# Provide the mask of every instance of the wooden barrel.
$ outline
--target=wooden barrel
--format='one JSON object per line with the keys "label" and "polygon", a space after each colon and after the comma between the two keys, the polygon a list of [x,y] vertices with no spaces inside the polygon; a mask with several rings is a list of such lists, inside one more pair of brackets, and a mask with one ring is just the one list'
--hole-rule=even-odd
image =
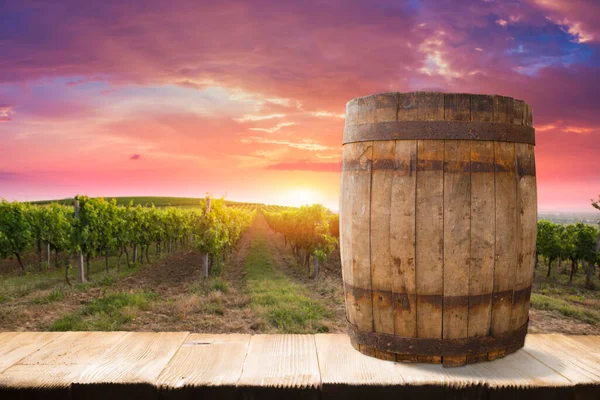
{"label": "wooden barrel", "polygon": [[527,330],[537,228],[537,203],[532,115],[531,107],[522,101],[502,96],[424,92],[384,93],[353,99],[347,103],[344,133],[340,209],[341,254],[347,316],[352,345],[364,354],[387,360],[436,363],[454,366],[502,357],[522,347]]}

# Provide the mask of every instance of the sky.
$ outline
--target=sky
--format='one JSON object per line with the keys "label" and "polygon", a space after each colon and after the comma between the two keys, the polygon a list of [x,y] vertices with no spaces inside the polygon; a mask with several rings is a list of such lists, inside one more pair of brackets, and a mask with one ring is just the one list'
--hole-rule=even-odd
{"label": "sky", "polygon": [[355,97],[379,92],[427,90],[507,95],[533,105],[536,145],[539,211],[592,211],[589,201],[600,193],[600,4],[597,0],[299,1],[216,1],[180,0],[160,1],[0,1],[0,197],[20,201],[71,197],[78,193],[93,196],[145,195],[202,197],[207,193],[233,200],[293,205],[316,201],[336,210],[339,196],[341,145],[346,101]]}

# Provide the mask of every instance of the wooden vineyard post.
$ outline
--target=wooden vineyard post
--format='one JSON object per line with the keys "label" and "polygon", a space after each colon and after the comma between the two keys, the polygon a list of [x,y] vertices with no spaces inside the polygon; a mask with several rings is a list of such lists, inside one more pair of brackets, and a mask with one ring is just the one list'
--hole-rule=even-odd
{"label": "wooden vineyard post", "polygon": [[46,243],[47,255],[47,266],[48,270],[50,268],[51,260],[51,254],[50,243],[48,242]]}
{"label": "wooden vineyard post", "polygon": [[519,100],[501,96],[423,92],[384,93],[356,98],[347,103],[344,129],[340,207],[340,244],[347,315],[351,344],[362,353],[386,360],[438,363],[448,366],[458,366],[501,357],[522,348],[527,331],[530,296],[535,256],[536,220],[536,189],[534,151],[535,137],[531,107]]}
{"label": "wooden vineyard post", "polygon": [[[84,259],[82,251],[80,249],[77,256],[78,276],[78,283],[85,283],[86,281],[84,263]],[[75,219],[79,218],[80,207],[79,202],[76,198],[74,201],[75,215]]]}
{"label": "wooden vineyard post", "polygon": [[314,260],[314,269],[312,278],[316,280],[317,278],[318,280],[319,272],[319,258],[315,255],[313,256]]}
{"label": "wooden vineyard post", "polygon": [[[202,259],[203,277],[208,279],[209,275],[209,254],[207,253],[202,253]],[[210,196],[206,196],[205,209],[206,214],[209,214],[211,209],[211,200]]]}

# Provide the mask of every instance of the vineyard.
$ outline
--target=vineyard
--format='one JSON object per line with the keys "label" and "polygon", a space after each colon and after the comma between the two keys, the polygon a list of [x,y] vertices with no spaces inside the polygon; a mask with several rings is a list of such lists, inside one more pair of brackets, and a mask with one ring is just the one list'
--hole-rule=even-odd
{"label": "vineyard", "polygon": [[[194,245],[209,257],[208,269],[213,264],[215,258],[225,256],[254,218],[254,211],[248,211],[238,207],[225,207],[222,201],[214,201],[198,211],[171,207],[162,208],[134,206],[132,202],[120,207],[115,199],[92,198],[77,196],[68,207],[65,202],[40,205],[1,201],[0,206],[0,257],[14,256],[24,271],[23,254],[33,248],[37,255],[37,268],[41,271],[44,264],[48,268],[51,263],[51,254],[54,253],[54,268],[64,266],[67,282],[71,258],[80,256],[80,272],[79,281],[84,282],[89,274],[90,262],[93,257],[100,255],[105,257],[106,272],[109,273],[109,255],[118,253],[117,270],[120,266],[124,254],[127,266],[137,262],[150,262],[149,248],[155,246],[157,256],[164,252],[171,252],[174,248]],[[46,254],[45,264],[42,259],[44,249]]]}
{"label": "vineyard", "polygon": [[[39,203],[0,202],[0,330],[133,330],[266,333],[273,332],[311,333],[345,331],[345,311],[339,252],[339,216],[319,205],[304,206],[297,208],[216,200],[147,197],[102,199],[79,196],[74,199]],[[538,224],[537,259],[532,297],[531,332],[600,333],[600,269],[597,249],[598,229],[595,224],[559,224],[542,219]]]}
{"label": "vineyard", "polygon": [[[339,230],[339,215],[331,213],[321,205],[313,205],[311,206],[303,206],[298,209],[270,212],[266,210],[264,214],[269,225],[273,230],[282,234],[285,241],[285,246],[289,245],[297,263],[305,268],[312,278],[317,279],[319,274],[319,264],[327,259],[330,254],[338,248]],[[314,266],[311,275],[310,264],[311,258]]]}

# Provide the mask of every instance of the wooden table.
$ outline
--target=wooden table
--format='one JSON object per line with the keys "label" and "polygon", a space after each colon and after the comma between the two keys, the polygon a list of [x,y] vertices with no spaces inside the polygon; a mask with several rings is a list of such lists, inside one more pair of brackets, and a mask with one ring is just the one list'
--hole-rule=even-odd
{"label": "wooden table", "polygon": [[295,398],[341,399],[352,398],[409,398],[428,399],[451,398],[500,399],[508,398],[579,399],[600,399],[600,336],[568,336],[557,334],[530,334],[523,350],[498,360],[454,368],[444,368],[440,365],[394,363],[367,357],[353,349],[346,334],[292,335],[198,334],[183,332],[142,333],[132,332],[8,332],[0,334],[0,398],[65,398],[84,399],[99,398],[113,400],[119,398]]}

